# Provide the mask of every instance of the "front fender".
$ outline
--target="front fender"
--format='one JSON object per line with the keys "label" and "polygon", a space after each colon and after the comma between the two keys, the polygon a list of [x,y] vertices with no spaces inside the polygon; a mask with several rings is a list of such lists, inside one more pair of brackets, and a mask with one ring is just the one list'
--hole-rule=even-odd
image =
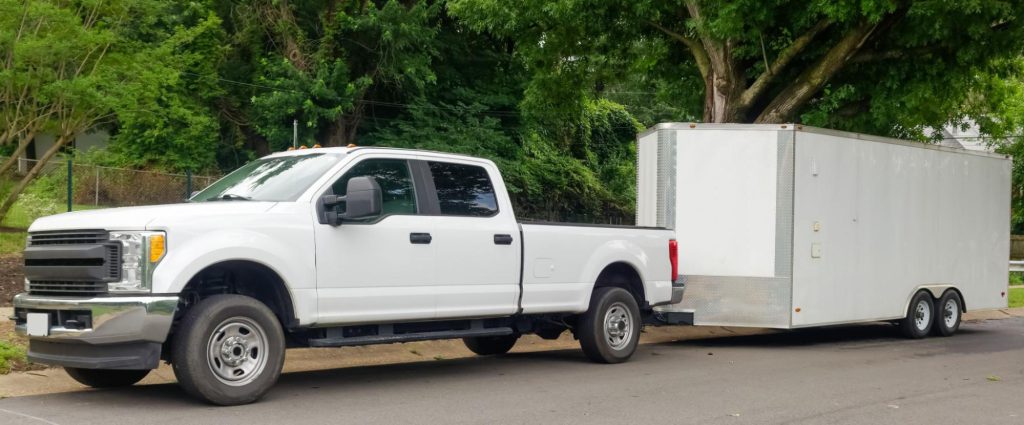
{"label": "front fender", "polygon": [[312,234],[304,235],[300,232],[281,232],[286,234],[268,234],[251,230],[230,229],[206,233],[191,238],[169,233],[167,255],[155,269],[153,277],[153,293],[179,293],[193,277],[206,268],[218,263],[234,260],[250,261],[264,265],[279,275],[292,299],[295,313],[301,324],[315,321],[316,296],[314,246]]}

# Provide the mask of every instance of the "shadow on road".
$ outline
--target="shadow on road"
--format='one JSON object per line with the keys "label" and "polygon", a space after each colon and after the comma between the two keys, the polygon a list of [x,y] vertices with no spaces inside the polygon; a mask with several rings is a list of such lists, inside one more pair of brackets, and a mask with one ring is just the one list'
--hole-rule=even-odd
{"label": "shadow on road", "polygon": [[[852,349],[872,347],[881,344],[894,344],[908,342],[914,342],[903,337],[898,327],[889,323],[872,323],[857,325],[849,325],[781,331],[777,333],[680,341],[657,345],[665,346],[710,348],[717,347],[740,348],[744,347],[771,348],[804,347],[813,346],[833,346],[840,349]],[[924,343],[943,346],[946,352],[965,352],[1000,351],[1017,348],[1024,344],[1020,341],[1009,341],[1002,343],[975,344],[974,341],[992,332],[991,326],[1000,326],[1011,325],[1014,320],[1006,320],[991,322],[965,322],[954,337],[930,337],[918,341]]]}
{"label": "shadow on road", "polygon": [[[421,386],[425,387],[436,382],[470,376],[480,379],[498,379],[509,371],[517,368],[544,365],[550,366],[549,361],[584,367],[589,365],[579,350],[554,350],[541,352],[513,353],[503,356],[432,360],[407,363],[349,367],[282,374],[277,384],[260,403],[270,403],[294,397],[306,397],[310,392],[323,391],[340,394],[363,391],[372,387],[378,389],[394,386],[410,387]],[[114,398],[120,406],[203,407],[223,409],[228,412],[245,406],[223,408],[207,404],[190,397],[176,384],[157,384],[115,389],[93,389],[76,392],[24,397],[28,399],[37,398],[60,399],[60,403],[109,403]]]}

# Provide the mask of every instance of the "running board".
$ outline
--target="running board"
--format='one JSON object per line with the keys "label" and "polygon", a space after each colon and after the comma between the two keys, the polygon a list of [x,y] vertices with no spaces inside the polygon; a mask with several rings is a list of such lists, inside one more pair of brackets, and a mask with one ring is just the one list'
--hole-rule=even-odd
{"label": "running board", "polygon": [[310,339],[308,343],[310,347],[337,347],[395,343],[431,340],[454,339],[472,337],[497,336],[510,335],[514,333],[512,328],[508,327],[495,327],[497,328],[418,332],[398,334],[324,338],[318,339]]}

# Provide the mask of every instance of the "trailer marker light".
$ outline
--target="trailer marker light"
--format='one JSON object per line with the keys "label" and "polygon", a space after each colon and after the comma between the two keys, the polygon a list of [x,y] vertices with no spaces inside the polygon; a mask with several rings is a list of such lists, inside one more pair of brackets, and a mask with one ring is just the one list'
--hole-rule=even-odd
{"label": "trailer marker light", "polygon": [[795,307],[795,312],[797,313],[801,312],[801,308],[797,307],[796,309]]}

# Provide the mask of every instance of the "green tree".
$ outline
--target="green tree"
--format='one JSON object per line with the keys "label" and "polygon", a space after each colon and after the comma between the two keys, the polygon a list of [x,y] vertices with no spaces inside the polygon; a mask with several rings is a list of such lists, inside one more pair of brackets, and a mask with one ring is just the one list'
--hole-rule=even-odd
{"label": "green tree", "polygon": [[357,141],[357,136],[375,93],[392,89],[419,91],[435,81],[430,65],[435,53],[433,41],[436,34],[435,19],[439,7],[427,1],[338,2],[334,1],[290,2],[283,0],[265,0],[243,7],[229,7],[230,16],[226,18],[236,51],[228,58],[233,69],[226,72],[230,79],[246,82],[232,93],[237,97],[246,92],[248,103],[226,102],[237,118],[238,127],[250,127],[270,148],[281,149],[291,145],[293,120],[299,120],[299,137],[307,145],[342,146]]}
{"label": "green tree", "polygon": [[451,0],[449,10],[476,29],[512,39],[537,73],[530,85],[537,98],[561,92],[555,100],[574,109],[580,102],[573,92],[599,95],[606,87],[636,80],[635,75],[649,73],[648,87],[701,88],[700,104],[691,96],[680,96],[677,115],[696,115],[706,122],[750,122],[773,123],[802,119],[816,125],[896,135],[919,135],[922,128],[963,121],[976,110],[963,107],[967,96],[979,87],[972,77],[980,73],[999,73],[998,62],[1020,55],[1024,33],[1024,3],[998,0],[954,1],[869,0],[853,2],[772,0],[717,1],[713,0],[659,1],[569,0],[551,1]]}
{"label": "green tree", "polygon": [[[179,28],[182,34],[163,39],[147,39],[139,28],[144,28],[164,12],[169,2],[128,0],[100,2],[62,2],[32,1],[15,5],[5,1],[2,6],[5,11],[17,10],[14,20],[7,15],[0,23],[5,42],[3,56],[7,58],[4,79],[5,92],[20,93],[18,100],[45,112],[37,115],[43,117],[32,123],[16,124],[8,129],[20,131],[15,158],[24,148],[33,133],[44,129],[56,133],[55,143],[41,155],[36,163],[14,187],[0,206],[0,220],[4,217],[24,189],[37,177],[48,162],[76,136],[95,127],[114,124],[118,111],[128,118],[135,109],[151,114],[159,113],[154,92],[175,76],[174,46],[190,36],[184,28]],[[34,114],[14,114],[7,116],[30,117]],[[9,38],[10,33],[22,35]]]}

